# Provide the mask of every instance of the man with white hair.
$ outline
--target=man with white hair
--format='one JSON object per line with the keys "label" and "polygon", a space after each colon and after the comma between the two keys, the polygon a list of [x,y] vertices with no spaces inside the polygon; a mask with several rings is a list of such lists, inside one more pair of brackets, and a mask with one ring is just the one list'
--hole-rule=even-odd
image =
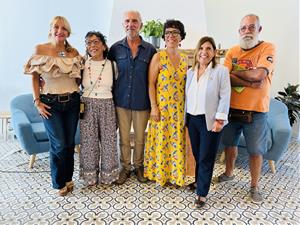
{"label": "man with white hair", "polygon": [[258,15],[250,14],[243,17],[240,23],[239,33],[240,37],[240,44],[231,48],[227,53],[225,58],[224,65],[229,68],[232,88],[229,118],[229,123],[224,129],[222,137],[222,143],[225,147],[225,153],[226,169],[224,173],[217,177],[218,182],[230,181],[234,179],[233,173],[236,159],[238,152],[238,145],[240,136],[243,131],[249,156],[251,180],[250,195],[254,202],[260,202],[263,198],[258,186],[259,178],[260,178],[264,154],[267,150],[267,120],[269,108],[271,82],[274,70],[275,48],[273,44],[259,40],[259,35],[262,30]]}

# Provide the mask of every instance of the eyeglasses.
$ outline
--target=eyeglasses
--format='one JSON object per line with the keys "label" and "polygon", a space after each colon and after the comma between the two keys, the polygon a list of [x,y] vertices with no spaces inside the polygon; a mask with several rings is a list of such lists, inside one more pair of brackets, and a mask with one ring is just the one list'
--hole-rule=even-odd
{"label": "eyeglasses", "polygon": [[243,33],[246,32],[247,28],[250,32],[254,32],[256,30],[256,26],[254,24],[250,24],[252,25],[246,26],[247,25],[240,27],[239,31]]}
{"label": "eyeglasses", "polygon": [[176,36],[180,35],[180,31],[174,30],[172,31],[167,31],[165,32],[165,36]]}
{"label": "eyeglasses", "polygon": [[100,44],[100,41],[98,40],[94,40],[92,41],[88,41],[86,42],[86,46],[91,46],[92,44],[96,45]]}

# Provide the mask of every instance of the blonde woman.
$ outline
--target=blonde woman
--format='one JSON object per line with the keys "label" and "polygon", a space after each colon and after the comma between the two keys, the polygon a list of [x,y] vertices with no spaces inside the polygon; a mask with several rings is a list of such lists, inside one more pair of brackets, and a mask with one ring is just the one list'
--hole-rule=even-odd
{"label": "blonde woman", "polygon": [[43,120],[50,142],[50,165],[52,182],[53,188],[58,189],[59,196],[65,196],[68,192],[72,191],[74,185],[72,179],[74,168],[74,140],[78,122],[80,97],[79,96],[79,88],[77,84],[76,79],[80,78],[81,60],[77,50],[70,45],[67,40],[71,33],[71,28],[69,22],[63,16],[56,16],[51,20],[49,35],[49,42],[37,45],[34,53],[25,66],[24,73],[32,75],[32,83],[34,104]]}

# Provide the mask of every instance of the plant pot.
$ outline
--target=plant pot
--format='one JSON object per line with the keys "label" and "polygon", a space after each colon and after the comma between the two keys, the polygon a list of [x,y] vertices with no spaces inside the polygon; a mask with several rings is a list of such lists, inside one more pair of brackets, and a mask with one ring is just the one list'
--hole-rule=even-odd
{"label": "plant pot", "polygon": [[162,38],[158,37],[151,36],[149,37],[148,38],[148,42],[151,43],[154,47],[158,49],[159,47],[160,49],[160,39]]}

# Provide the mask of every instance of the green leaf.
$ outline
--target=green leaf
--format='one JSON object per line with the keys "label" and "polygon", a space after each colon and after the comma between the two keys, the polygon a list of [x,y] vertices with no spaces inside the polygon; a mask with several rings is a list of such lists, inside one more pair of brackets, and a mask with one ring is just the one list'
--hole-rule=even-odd
{"label": "green leaf", "polygon": [[163,24],[158,20],[150,20],[145,22],[143,27],[141,31],[144,35],[146,37],[154,36],[155,37],[161,37],[163,33]]}
{"label": "green leaf", "polygon": [[277,96],[274,98],[282,102],[287,106],[288,110],[289,117],[291,126],[293,125],[293,123],[297,121],[297,117],[299,120],[300,116],[300,95],[298,91],[299,85],[300,84],[294,85],[290,85],[292,84],[288,83],[287,87],[284,88],[284,92],[282,91],[280,91],[277,93],[281,96]]}

